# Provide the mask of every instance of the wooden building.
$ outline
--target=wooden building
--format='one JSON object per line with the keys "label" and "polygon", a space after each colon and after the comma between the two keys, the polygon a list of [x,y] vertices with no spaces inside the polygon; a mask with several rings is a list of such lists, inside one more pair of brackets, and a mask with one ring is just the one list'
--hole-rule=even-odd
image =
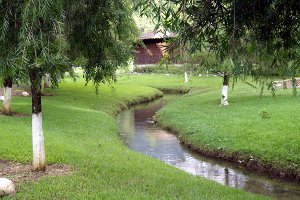
{"label": "wooden building", "polygon": [[136,51],[134,65],[138,66],[153,65],[157,64],[161,61],[164,56],[169,57],[170,57],[170,53],[167,49],[167,48],[170,44],[165,41],[176,36],[172,33],[154,32],[147,32],[142,34],[140,38],[142,42],[142,44],[138,44],[136,47]]}

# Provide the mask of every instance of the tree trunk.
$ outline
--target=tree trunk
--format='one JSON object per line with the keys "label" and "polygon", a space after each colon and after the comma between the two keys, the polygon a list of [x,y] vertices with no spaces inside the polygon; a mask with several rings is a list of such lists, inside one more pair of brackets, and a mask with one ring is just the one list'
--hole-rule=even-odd
{"label": "tree trunk", "polygon": [[49,88],[50,86],[50,74],[48,73],[45,74],[44,84],[44,88]]}
{"label": "tree trunk", "polygon": [[187,72],[185,72],[185,83],[188,83],[188,79]]}
{"label": "tree trunk", "polygon": [[228,90],[229,80],[229,76],[226,72],[224,73],[223,84],[222,91],[221,104],[220,104],[221,106],[225,106],[229,105],[228,100]]}
{"label": "tree trunk", "polygon": [[3,114],[8,115],[12,115],[11,108],[12,89],[12,83],[13,81],[11,77],[7,77],[9,78],[5,78],[3,82],[4,88],[4,92],[3,109]]}
{"label": "tree trunk", "polygon": [[32,96],[32,136],[33,158],[33,169],[36,171],[45,171],[46,167],[45,161],[44,140],[42,126],[42,119],[41,98],[41,83],[42,77],[37,70],[31,70],[30,73],[31,90]]}

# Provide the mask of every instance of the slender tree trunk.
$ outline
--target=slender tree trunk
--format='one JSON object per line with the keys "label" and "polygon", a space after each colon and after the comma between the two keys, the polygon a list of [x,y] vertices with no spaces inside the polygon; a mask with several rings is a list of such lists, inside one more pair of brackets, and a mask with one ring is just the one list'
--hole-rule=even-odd
{"label": "slender tree trunk", "polygon": [[223,79],[222,95],[221,100],[221,104],[219,105],[224,106],[225,106],[229,105],[228,100],[228,90],[229,80],[229,76],[225,71]]}
{"label": "slender tree trunk", "polygon": [[50,74],[48,73],[45,74],[44,84],[44,88],[49,88],[50,86]]}
{"label": "slender tree trunk", "polygon": [[36,171],[45,171],[46,167],[45,158],[44,143],[44,139],[42,127],[42,119],[41,98],[41,83],[42,77],[37,70],[31,70],[30,73],[31,88],[32,98],[32,136],[33,158],[33,169]]}
{"label": "slender tree trunk", "polygon": [[8,78],[5,78],[3,82],[4,88],[4,92],[3,109],[3,114],[8,115],[12,115],[11,108],[12,89],[12,83],[13,81],[11,77],[6,77]]}
{"label": "slender tree trunk", "polygon": [[184,73],[185,77],[185,83],[188,83],[188,77],[187,72]]}

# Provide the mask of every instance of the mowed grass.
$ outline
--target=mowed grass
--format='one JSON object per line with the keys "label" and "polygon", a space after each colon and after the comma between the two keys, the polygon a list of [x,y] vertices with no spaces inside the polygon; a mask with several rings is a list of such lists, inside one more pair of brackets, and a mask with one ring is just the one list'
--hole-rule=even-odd
{"label": "mowed grass", "polygon": [[[243,191],[223,186],[196,176],[193,176],[172,167],[156,159],[145,156],[130,150],[124,145],[119,137],[114,115],[129,102],[136,102],[161,94],[158,90],[148,87],[134,85],[124,82],[114,85],[114,92],[107,86],[100,87],[100,93],[96,97],[93,86],[84,86],[84,81],[80,80],[75,84],[70,81],[63,82],[58,90],[52,91],[53,96],[42,97],[43,113],[43,123],[45,139],[46,157],[48,163],[64,163],[73,167],[75,171],[66,176],[56,177],[45,177],[37,182],[21,183],[17,188],[17,194],[11,199],[266,199],[266,197],[254,195]],[[30,163],[32,159],[31,152],[31,117],[8,117],[0,115],[0,122],[1,131],[0,138],[0,159],[11,160],[26,163]],[[13,101],[13,112],[31,114],[31,98],[15,97]]]}
{"label": "mowed grass", "polygon": [[172,87],[173,83],[176,82],[174,87],[179,88],[178,84],[188,87],[192,87],[191,92],[168,105],[157,113],[156,118],[162,126],[171,128],[180,134],[184,140],[202,149],[214,151],[215,150],[221,150],[229,155],[238,154],[246,155],[251,158],[270,164],[277,168],[291,169],[300,173],[300,97],[292,95],[291,89],[287,90],[278,90],[274,98],[269,91],[265,91],[261,97],[259,85],[256,89],[240,81],[236,84],[234,88],[229,90],[229,106],[225,107],[219,107],[220,102],[222,82],[222,77],[192,77],[190,83],[187,84],[183,83],[183,76],[148,75],[144,77],[139,81],[137,76],[132,78],[136,84],[145,85]]}

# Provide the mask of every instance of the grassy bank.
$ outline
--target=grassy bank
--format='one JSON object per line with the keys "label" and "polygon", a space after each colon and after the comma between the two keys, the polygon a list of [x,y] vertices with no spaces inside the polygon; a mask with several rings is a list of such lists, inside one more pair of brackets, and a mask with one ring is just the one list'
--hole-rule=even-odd
{"label": "grassy bank", "polygon": [[[210,156],[232,161],[251,169],[262,171],[281,177],[300,181],[300,125],[299,121],[300,117],[300,96],[294,97],[291,90],[277,90],[275,99],[267,90],[260,99],[260,88],[256,89],[244,83],[240,82],[235,85],[234,90],[229,90],[229,106],[225,107],[219,107],[222,80],[218,77],[193,77],[188,85],[183,83],[183,77],[172,76],[172,77],[163,76],[159,78],[153,75],[149,75],[138,81],[138,77],[131,78],[138,84],[144,84],[153,86],[158,88],[163,87],[172,87],[175,81],[174,88],[187,87],[192,87],[191,92],[165,107],[157,114],[156,118],[161,125],[179,134],[181,140],[192,148]],[[144,82],[146,79],[148,83]]]}
{"label": "grassy bank", "polygon": [[[67,81],[61,85],[60,89],[52,91],[53,96],[43,97],[43,122],[47,163],[64,163],[74,167],[75,171],[69,175],[60,177],[45,177],[36,182],[23,183],[17,186],[17,193],[14,199],[265,199],[266,197],[258,196],[234,189],[226,187],[199,177],[193,176],[165,164],[157,160],[129,150],[120,140],[115,122],[114,115],[128,104],[146,100],[161,95],[159,91],[152,88],[141,86],[132,86],[124,81],[114,86],[114,92],[106,86],[100,87],[100,94],[96,97],[93,87],[83,85],[83,81],[78,81],[76,85]],[[31,117],[8,117],[0,115],[1,134],[0,145],[0,160],[13,160],[18,162],[31,163]],[[31,114],[31,98],[15,97],[13,101],[13,112]]]}

